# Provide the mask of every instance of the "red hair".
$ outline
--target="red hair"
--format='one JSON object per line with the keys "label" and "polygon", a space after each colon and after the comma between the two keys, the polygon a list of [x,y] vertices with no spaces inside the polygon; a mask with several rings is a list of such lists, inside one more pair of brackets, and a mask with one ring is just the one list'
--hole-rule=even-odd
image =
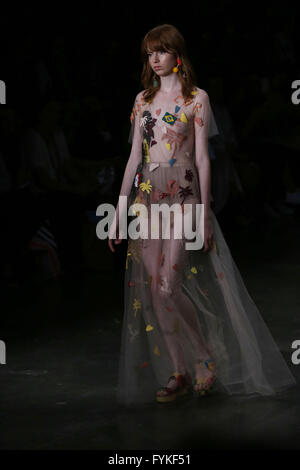
{"label": "red hair", "polygon": [[[182,64],[179,68],[178,77],[182,86],[182,94],[186,102],[191,98],[192,91],[195,91],[196,85],[195,73],[191,64],[187,56],[185,40],[180,32],[173,25],[167,24],[163,24],[151,29],[145,36],[141,45],[141,54],[143,66],[141,81],[145,89],[143,96],[146,101],[151,101],[154,97],[156,93],[160,88],[161,82],[159,76],[155,74],[149,63],[148,54],[149,52],[158,51],[165,51],[174,54],[175,58],[180,57]],[[153,82],[155,78],[158,86],[154,87]]]}

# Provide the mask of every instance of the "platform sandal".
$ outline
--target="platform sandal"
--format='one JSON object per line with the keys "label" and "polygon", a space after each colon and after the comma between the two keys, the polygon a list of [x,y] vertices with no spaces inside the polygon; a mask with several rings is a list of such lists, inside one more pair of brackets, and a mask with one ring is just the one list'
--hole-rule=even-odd
{"label": "platform sandal", "polygon": [[[214,374],[210,376],[205,378],[196,378],[194,384],[194,394],[198,397],[201,397],[211,393],[214,384],[216,380],[216,376],[215,373],[212,373]],[[206,368],[210,370],[212,372],[215,372],[215,363],[213,360],[209,359],[209,360],[199,362],[198,364],[204,364]],[[195,389],[196,385],[204,385],[204,387],[200,389]]]}
{"label": "platform sandal", "polygon": [[165,395],[156,395],[157,402],[161,403],[165,403],[173,401],[178,397],[184,396],[189,392],[191,384],[186,376],[179,373],[174,372],[172,376],[169,377],[168,384],[172,379],[177,381],[177,387],[173,389],[167,386],[159,389],[157,393],[163,391]]}

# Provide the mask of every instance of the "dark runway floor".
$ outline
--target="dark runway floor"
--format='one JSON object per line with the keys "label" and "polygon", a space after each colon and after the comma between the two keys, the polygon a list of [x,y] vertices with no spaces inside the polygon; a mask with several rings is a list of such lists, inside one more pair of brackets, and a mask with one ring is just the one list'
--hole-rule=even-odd
{"label": "dark runway floor", "polygon": [[258,307],[299,384],[275,398],[250,398],[213,395],[198,401],[191,396],[175,403],[164,405],[155,403],[135,409],[124,409],[117,406],[115,397],[122,318],[122,278],[109,273],[86,273],[83,280],[36,283],[25,283],[20,287],[8,286],[2,296],[2,325],[0,337],[6,343],[7,363],[0,366],[0,449],[104,449],[108,450],[141,449],[238,449],[242,448],[263,449],[300,449],[300,366],[291,364],[292,341],[300,338],[300,301],[299,290],[300,268],[300,218],[288,217],[277,221],[269,221],[259,231],[246,229],[233,236],[229,231],[224,233],[250,294]]}

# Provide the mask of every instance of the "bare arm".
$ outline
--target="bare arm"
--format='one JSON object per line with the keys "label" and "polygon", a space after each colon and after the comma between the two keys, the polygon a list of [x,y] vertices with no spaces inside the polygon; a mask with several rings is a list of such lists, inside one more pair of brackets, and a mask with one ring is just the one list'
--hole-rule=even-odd
{"label": "bare arm", "polygon": [[[138,166],[142,159],[142,137],[140,129],[140,109],[142,97],[142,91],[136,97],[131,116],[134,131],[133,136],[132,145],[130,155],[125,169],[120,191],[119,196],[129,196],[130,194],[136,172]],[[115,218],[118,222],[119,211],[119,201],[117,205]],[[113,237],[113,233],[111,229],[110,234],[110,238]]]}

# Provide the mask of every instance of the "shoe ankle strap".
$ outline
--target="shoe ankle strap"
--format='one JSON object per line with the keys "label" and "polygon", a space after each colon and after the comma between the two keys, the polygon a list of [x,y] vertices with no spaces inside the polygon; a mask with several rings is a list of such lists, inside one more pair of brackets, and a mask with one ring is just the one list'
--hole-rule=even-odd
{"label": "shoe ankle strap", "polygon": [[171,379],[175,379],[180,387],[182,387],[185,383],[185,378],[183,374],[182,373],[174,372],[172,376],[170,378],[169,376],[168,383]]}

